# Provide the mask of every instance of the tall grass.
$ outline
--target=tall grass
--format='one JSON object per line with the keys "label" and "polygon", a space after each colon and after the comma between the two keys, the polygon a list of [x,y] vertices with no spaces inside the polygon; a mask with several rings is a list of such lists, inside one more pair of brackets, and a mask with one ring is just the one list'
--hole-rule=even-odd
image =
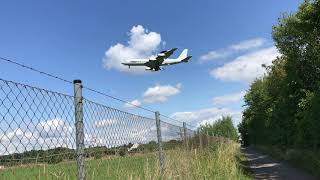
{"label": "tall grass", "polygon": [[[119,179],[140,180],[144,179],[148,180],[169,179],[185,180],[194,179],[217,179],[221,180],[250,179],[250,177],[246,176],[240,167],[237,157],[240,153],[240,149],[238,144],[231,142],[216,142],[211,144],[206,148],[202,150],[197,149],[187,150],[180,148],[166,151],[166,162],[163,174],[161,174],[157,156],[157,153],[139,154],[131,156],[95,159],[87,160],[86,163],[87,179],[99,179],[103,180],[108,179]],[[65,162],[52,165],[47,164],[19,167],[15,167],[11,169],[0,170],[0,179],[72,179],[76,179],[76,166],[75,162]]]}
{"label": "tall grass", "polygon": [[250,176],[246,175],[246,173],[242,170],[237,157],[241,155],[240,152],[240,145],[236,143],[232,142],[226,142],[222,143],[216,143],[209,145],[209,147],[201,151],[199,149],[195,149],[191,151],[187,151],[183,149],[178,149],[166,152],[166,163],[164,173],[160,175],[159,167],[155,168],[155,171],[150,171],[149,164],[145,167],[145,178],[149,180],[162,179],[179,179],[183,180],[188,179],[208,179],[212,180],[217,179],[221,180],[252,179]]}

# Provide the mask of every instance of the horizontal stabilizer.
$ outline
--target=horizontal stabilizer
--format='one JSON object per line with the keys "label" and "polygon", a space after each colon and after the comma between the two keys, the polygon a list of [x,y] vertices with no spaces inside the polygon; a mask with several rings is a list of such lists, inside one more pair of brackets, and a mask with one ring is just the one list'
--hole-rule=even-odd
{"label": "horizontal stabilizer", "polygon": [[191,60],[192,56],[187,56],[186,58],[181,61],[184,62],[188,62],[190,58]]}

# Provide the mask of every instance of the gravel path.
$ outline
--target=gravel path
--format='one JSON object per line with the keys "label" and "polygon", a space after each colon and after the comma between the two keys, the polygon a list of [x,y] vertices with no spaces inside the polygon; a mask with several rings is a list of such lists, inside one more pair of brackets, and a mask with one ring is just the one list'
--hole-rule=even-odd
{"label": "gravel path", "polygon": [[317,179],[307,173],[299,169],[294,168],[282,162],[273,159],[266,155],[263,155],[252,148],[250,147],[246,147],[248,148],[242,148],[242,150],[247,157],[248,159],[250,168],[254,175],[255,179],[260,180],[264,179],[277,180],[314,180]]}

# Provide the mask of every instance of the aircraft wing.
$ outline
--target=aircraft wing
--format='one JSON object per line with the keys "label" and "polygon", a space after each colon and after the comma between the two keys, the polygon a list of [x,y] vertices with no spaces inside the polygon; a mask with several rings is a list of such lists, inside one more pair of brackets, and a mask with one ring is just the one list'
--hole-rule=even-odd
{"label": "aircraft wing", "polygon": [[176,49],[177,51],[177,48],[173,48],[169,50],[162,51],[157,55],[160,56],[160,55],[164,57],[164,59],[166,59],[171,56],[174,52]]}
{"label": "aircraft wing", "polygon": [[178,49],[177,48],[173,48],[169,50],[162,51],[154,58],[150,58],[148,62],[145,63],[145,65],[152,69],[154,69],[156,71],[160,70],[160,67],[164,61],[166,59],[173,54],[174,51]]}
{"label": "aircraft wing", "polygon": [[160,70],[160,66],[163,62],[165,58],[163,57],[165,56],[160,56],[158,55],[157,57],[150,59],[149,60],[149,61],[144,64],[149,67],[150,67],[150,68],[155,70],[156,71]]}

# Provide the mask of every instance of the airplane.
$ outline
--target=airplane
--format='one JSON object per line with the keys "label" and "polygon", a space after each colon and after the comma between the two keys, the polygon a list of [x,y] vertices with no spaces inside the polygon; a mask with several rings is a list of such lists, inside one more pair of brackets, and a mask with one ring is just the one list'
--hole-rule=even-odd
{"label": "airplane", "polygon": [[146,70],[154,71],[158,71],[161,70],[160,66],[166,66],[175,64],[182,63],[182,62],[187,63],[192,56],[189,56],[187,55],[188,49],[184,49],[180,55],[175,59],[168,59],[174,52],[178,48],[173,48],[169,50],[161,51],[155,58],[143,59],[131,59],[127,62],[123,62],[122,64],[128,66],[129,68],[132,66],[146,66]]}

